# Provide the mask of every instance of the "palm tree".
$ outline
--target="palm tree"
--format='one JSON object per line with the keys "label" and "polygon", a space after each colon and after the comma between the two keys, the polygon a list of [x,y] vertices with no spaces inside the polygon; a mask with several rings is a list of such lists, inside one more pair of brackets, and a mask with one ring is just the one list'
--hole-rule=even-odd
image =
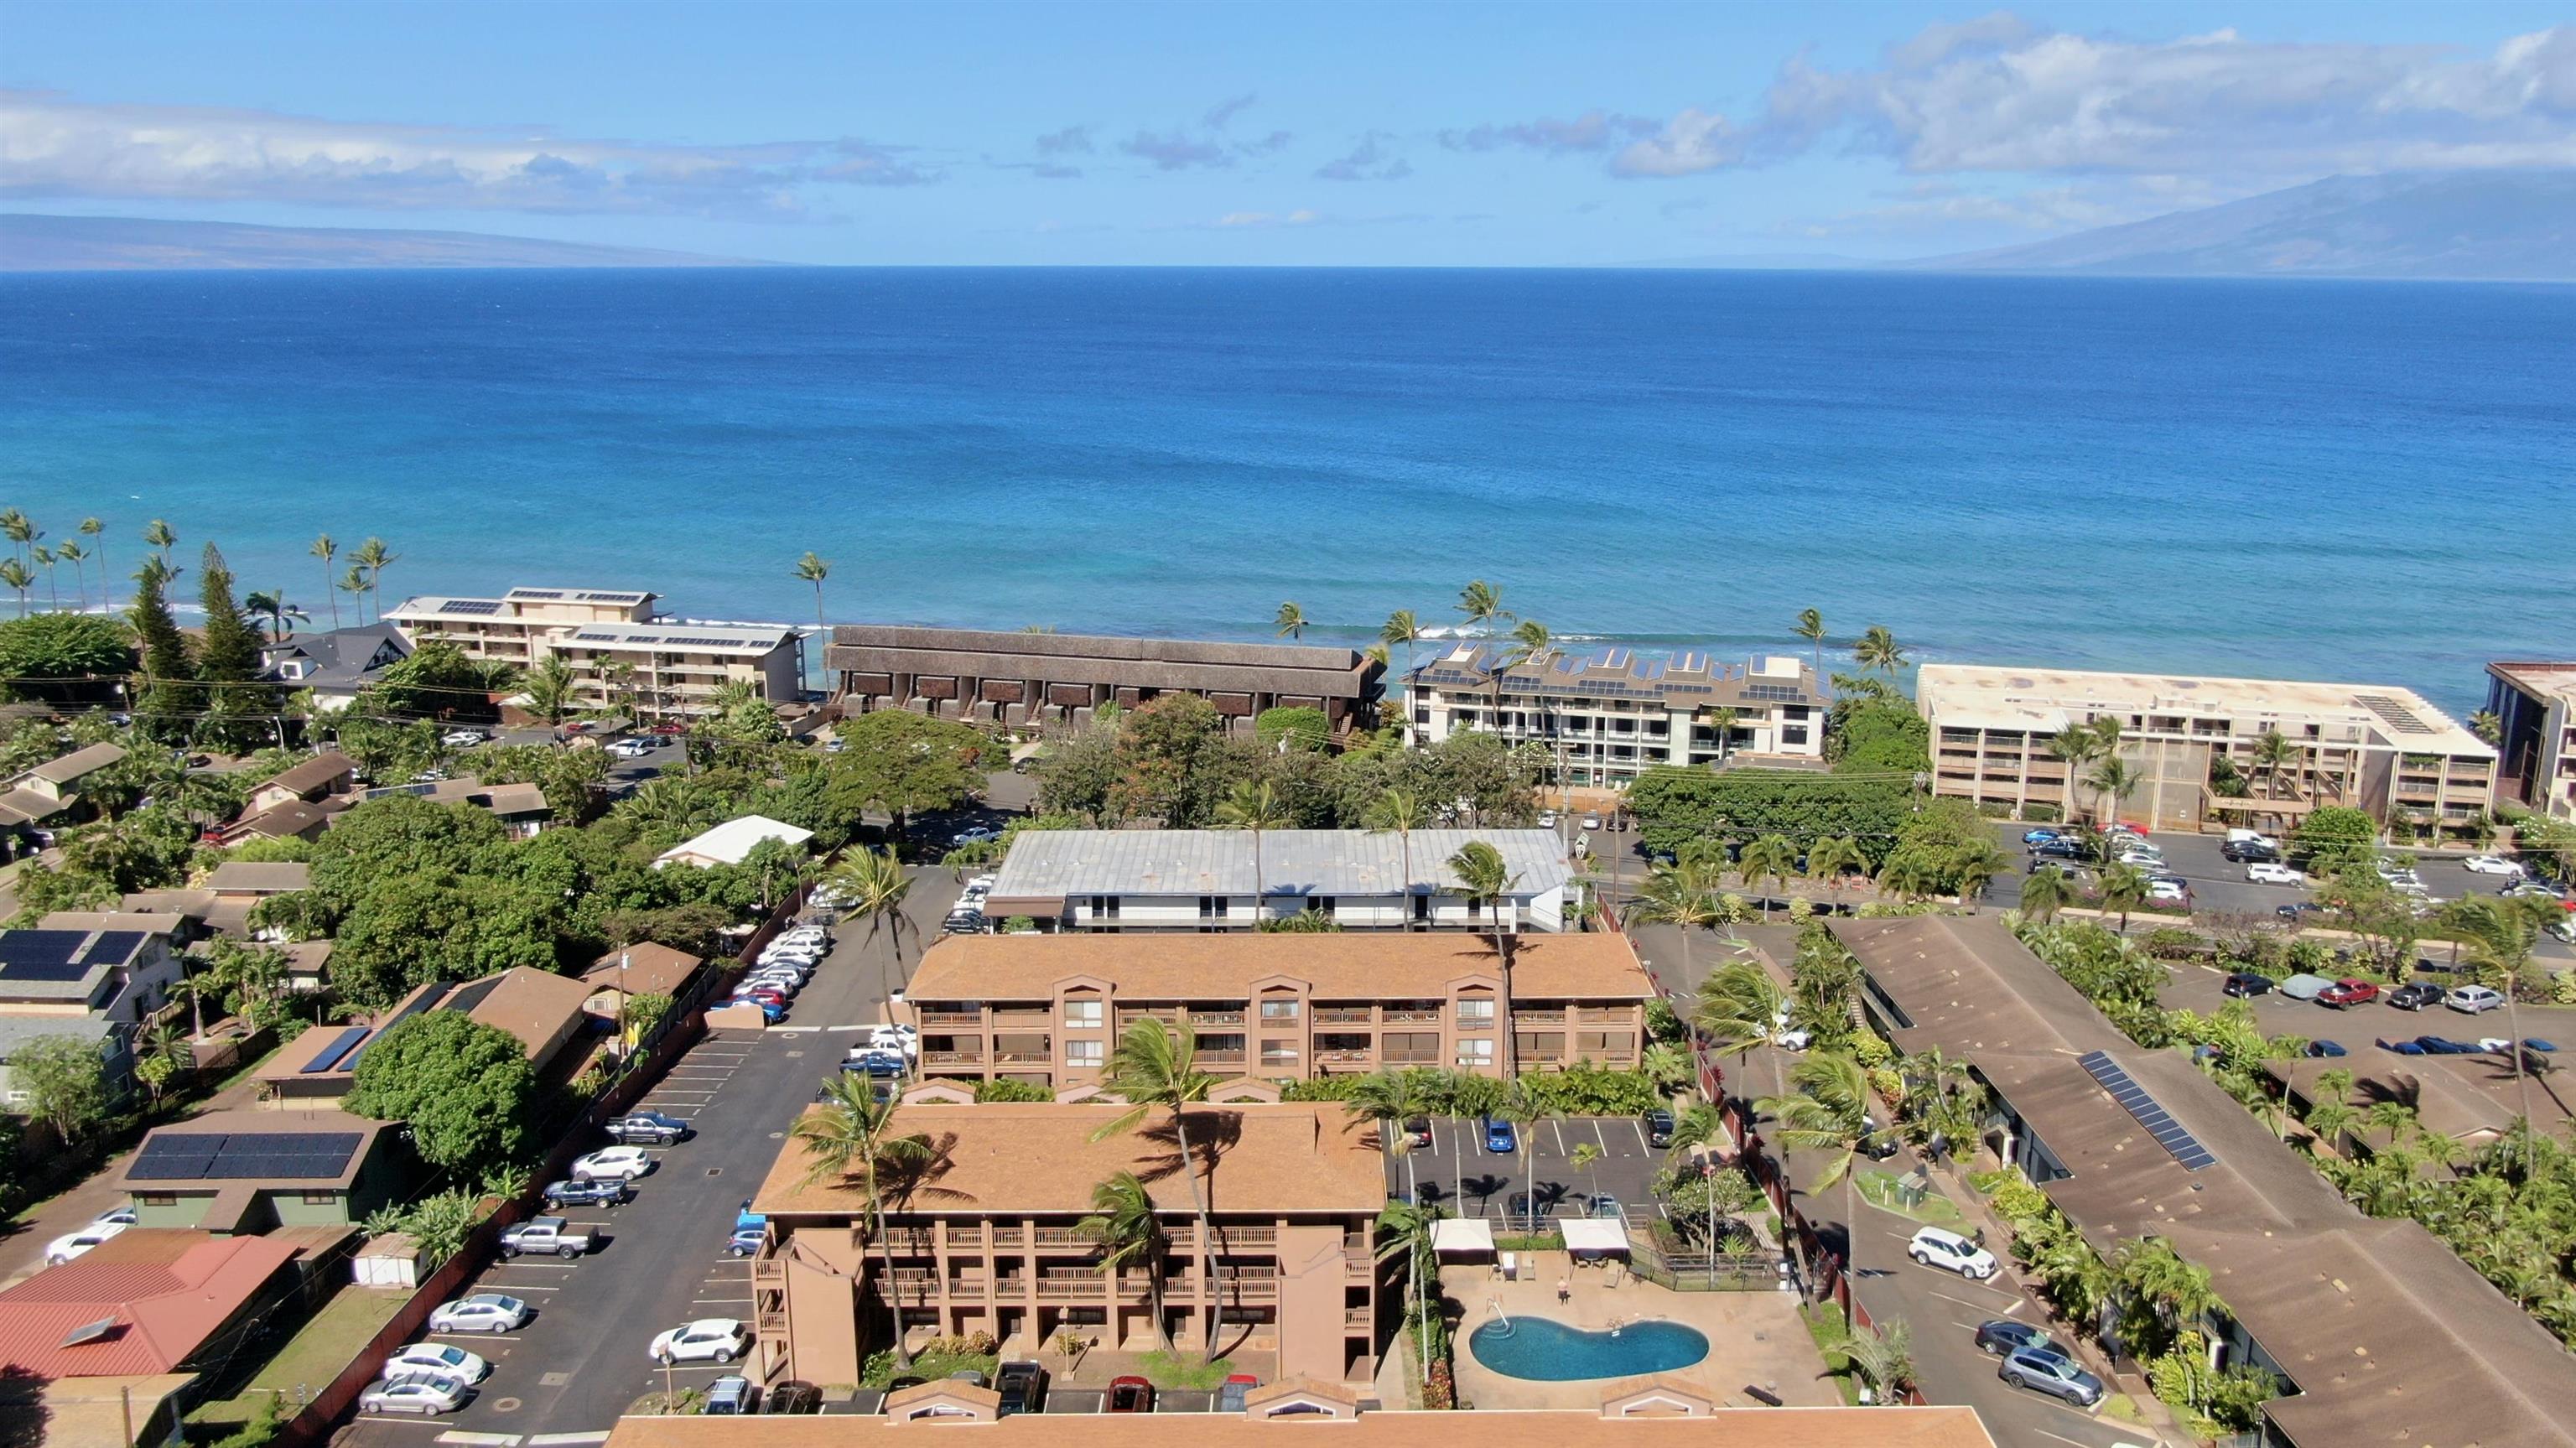
{"label": "palm tree", "polygon": [[53,549],[57,560],[73,562],[76,570],[76,611],[86,609],[85,563],[91,555],[76,540],[65,540]]}
{"label": "palm tree", "polygon": [[1719,747],[1719,767],[1723,768],[1730,753],[1732,731],[1741,716],[1741,710],[1731,706],[1721,706],[1710,709],[1706,715]]}
{"label": "palm tree", "polygon": [[1597,1201],[1600,1195],[1597,1177],[1597,1164],[1606,1154],[1601,1145],[1595,1142],[1579,1142],[1568,1156],[1568,1169],[1586,1173],[1593,1199]]}
{"label": "palm tree", "polygon": [[1300,607],[1294,601],[1285,601],[1280,605],[1274,620],[1276,627],[1275,636],[1283,636],[1302,641],[1302,629],[1307,626],[1307,620]]}
{"label": "palm tree", "polygon": [[1131,1170],[1123,1170],[1094,1185],[1091,1198],[1094,1212],[1075,1223],[1075,1236],[1101,1244],[1100,1263],[1113,1283],[1128,1268],[1142,1264],[1146,1272],[1149,1301],[1157,1339],[1167,1352],[1172,1346],[1164,1311],[1164,1286],[1170,1243],[1146,1184]]}
{"label": "palm tree", "polygon": [[381,599],[381,574],[401,556],[391,552],[381,538],[369,536],[351,554],[353,563],[364,568],[366,572],[371,603],[378,618],[382,618]]}
{"label": "palm tree", "polygon": [[1512,616],[1500,605],[1500,590],[1480,579],[1472,581],[1461,590],[1457,610],[1463,614],[1469,627],[1482,630],[1489,639],[1498,621]]}
{"label": "palm tree", "polygon": [[162,563],[167,564],[169,551],[179,540],[179,536],[165,520],[153,519],[147,526],[142,536],[145,543],[159,552]]}
{"label": "palm tree", "polygon": [[108,565],[104,552],[105,523],[95,516],[84,518],[77,531],[91,540],[89,556],[96,558],[101,564],[103,600],[110,590]]}
{"label": "palm tree", "polygon": [[[1491,844],[1480,840],[1468,842],[1445,862],[1470,902],[1471,916],[1479,905],[1489,908],[1496,955],[1500,960],[1504,1000],[1514,999],[1511,978],[1511,956],[1501,917],[1502,902],[1521,877],[1511,872],[1497,849]],[[1517,1076],[1516,1035],[1505,1021],[1502,1025],[1504,1038],[1504,1068],[1507,1076]]]}
{"label": "palm tree", "polygon": [[1700,930],[1718,923],[1720,913],[1703,869],[1679,862],[1654,865],[1631,905],[1632,918],[1646,923],[1675,926],[1680,930],[1684,980],[1694,977],[1691,960],[1693,935]]}
{"label": "palm tree", "polygon": [[1854,662],[1864,669],[1873,669],[1893,676],[1909,663],[1902,647],[1890,631],[1882,626],[1872,626],[1856,642],[1852,650]]}
{"label": "palm tree", "polygon": [[1410,862],[1410,833],[1428,823],[1430,812],[1427,803],[1413,791],[1397,785],[1383,791],[1368,807],[1363,818],[1364,827],[1372,831],[1393,831],[1399,835],[1401,868],[1403,873],[1401,928],[1409,932],[1414,922],[1415,907],[1414,880]]}
{"label": "palm tree", "polygon": [[1491,1116],[1512,1124],[1521,1151],[1524,1204],[1524,1231],[1535,1235],[1539,1196],[1532,1165],[1534,1154],[1531,1128],[1543,1121],[1553,1119],[1557,1114],[1529,1083],[1511,1074],[1505,1080],[1500,1098],[1490,1109]]}
{"label": "palm tree", "polygon": [[18,596],[20,618],[27,616],[29,606],[28,593],[35,581],[26,566],[15,557],[0,560],[0,586],[14,591]]}
{"label": "palm tree", "polygon": [[1874,1325],[1846,1331],[1832,1346],[1845,1360],[1848,1369],[1868,1380],[1873,1400],[1881,1406],[1903,1406],[1915,1375],[1909,1324],[1901,1318],[1879,1319]]}
{"label": "palm tree", "polygon": [[559,725],[569,711],[578,683],[578,675],[571,661],[562,654],[549,653],[526,672],[521,683],[531,711],[551,726]]}
{"label": "palm tree", "polygon": [[1740,877],[1748,888],[1758,888],[1758,880],[1769,878],[1779,887],[1784,889],[1788,879],[1797,872],[1797,851],[1793,843],[1783,835],[1774,833],[1760,837],[1746,844],[1739,855],[1738,866]]}
{"label": "palm tree", "polygon": [[45,544],[36,544],[32,550],[32,558],[45,569],[51,607],[57,613],[60,609],[55,569],[59,560],[55,550]]}
{"label": "palm tree", "polygon": [[1391,648],[1401,646],[1406,650],[1406,675],[1413,671],[1414,649],[1422,637],[1422,632],[1415,614],[1412,610],[1400,609],[1393,612],[1382,627],[1379,635],[1381,642]]}
{"label": "palm tree", "polygon": [[2020,894],[2020,908],[2024,916],[2044,923],[2049,920],[2074,897],[2067,876],[2055,866],[2041,866],[2031,872],[2024,882]]}
{"label": "palm tree", "polygon": [[[1553,653],[1552,633],[1545,624],[1533,619],[1523,619],[1517,625],[1511,635],[1513,641],[1496,659],[1493,676],[1495,691],[1494,704],[1499,732],[1501,704],[1501,686],[1504,675],[1512,668],[1526,664],[1543,664]],[[1561,789],[1571,790],[1564,764],[1562,741],[1558,738],[1552,751]]]}
{"label": "palm tree", "polygon": [[1973,912],[1993,880],[2009,870],[2012,860],[1995,841],[1981,836],[1963,845],[1951,859],[1951,868],[1960,899]]}
{"label": "palm tree", "polygon": [[336,541],[326,533],[318,536],[308,547],[308,553],[320,560],[324,571],[327,600],[330,604],[333,628],[336,632],[339,626],[336,607],[336,594],[332,570],[338,547]]}
{"label": "palm tree", "polygon": [[[1437,1299],[1436,1291],[1427,1291],[1421,1264],[1431,1255],[1435,1225],[1448,1214],[1436,1206],[1418,1205],[1410,1200],[1389,1202],[1375,1223],[1381,1241],[1375,1258],[1381,1263],[1402,1252],[1408,1256],[1408,1309],[1411,1314],[1412,1330],[1420,1352],[1422,1381],[1429,1382],[1430,1348],[1427,1318]],[[1428,1286],[1436,1288],[1436,1274]]]}
{"label": "palm tree", "polygon": [[795,568],[795,577],[811,584],[815,593],[818,633],[826,630],[824,613],[823,584],[829,575],[831,565],[809,549],[802,555]]}
{"label": "palm tree", "polygon": [[2475,897],[2453,906],[2448,916],[2466,936],[2466,958],[2483,973],[2501,978],[2513,1047],[2510,1051],[2519,1100],[2524,1156],[2528,1161],[2531,1148],[2531,1116],[2523,1046],[2518,1017],[2518,980],[2531,964],[2542,923],[2563,913],[2555,900],[2544,897],[2521,897],[2510,900]]}
{"label": "palm tree", "polygon": [[13,544],[13,561],[25,562],[25,549],[41,536],[41,532],[21,510],[12,507],[0,512],[0,535],[5,535]]}
{"label": "palm tree", "polygon": [[1851,1056],[1817,1050],[1788,1072],[1791,1091],[1756,1103],[1777,1122],[1784,1157],[1789,1150],[1822,1151],[1838,1153],[1814,1183],[1816,1189],[1830,1188],[1838,1179],[1844,1185],[1845,1268],[1849,1268],[1858,1233],[1855,1205],[1855,1167],[1871,1135],[1868,1112],[1871,1093],[1866,1071]]}
{"label": "palm tree", "polygon": [[909,1365],[889,1235],[885,1225],[880,1172],[908,1172],[928,1163],[936,1153],[927,1136],[897,1134],[894,1129],[895,1103],[877,1101],[872,1084],[864,1075],[837,1073],[825,1082],[823,1104],[799,1118],[789,1135],[803,1142],[809,1165],[802,1182],[808,1186],[858,1177],[872,1234],[880,1250],[885,1300],[893,1317],[893,1347],[899,1364]]}
{"label": "palm tree", "polygon": [[2492,747],[2499,747],[2501,743],[2501,719],[2494,711],[2481,710],[2471,714],[2467,722],[2472,733]]}
{"label": "palm tree", "polygon": [[1811,643],[1814,653],[1814,670],[1819,683],[1825,678],[1821,660],[1821,646],[1826,637],[1826,629],[1820,611],[1812,607],[1803,610],[1798,614],[1794,626],[1794,632]]}
{"label": "palm tree", "polygon": [[1266,907],[1266,879],[1263,866],[1262,837],[1264,831],[1284,827],[1292,822],[1289,812],[1269,781],[1238,781],[1227,799],[1219,803],[1216,812],[1217,822],[1224,827],[1251,831],[1253,843],[1256,892],[1252,918],[1256,927],[1263,920]]}
{"label": "palm tree", "polygon": [[1408,1189],[1413,1185],[1410,1135],[1403,1128],[1404,1121],[1433,1114],[1435,1105],[1423,1075],[1410,1071],[1381,1070],[1354,1080],[1345,1103],[1351,1110],[1379,1124],[1382,1154],[1407,1158]]}
{"label": "palm tree", "polygon": [[2131,911],[2145,904],[2149,897],[2149,880],[2147,874],[2137,867],[2114,862],[2105,867],[2102,878],[2101,903],[2104,909],[2118,911],[2119,933],[2124,936]]}
{"label": "palm tree", "polygon": [[[370,585],[364,567],[353,562],[335,585],[338,591],[350,594],[360,613],[362,623],[366,621],[365,602]],[[334,616],[336,621],[336,605],[334,605]]]}
{"label": "palm tree", "polygon": [[1808,876],[1838,887],[1845,871],[1856,869],[1866,872],[1868,865],[1867,854],[1852,836],[1829,837],[1817,840],[1808,852]]}
{"label": "palm tree", "polygon": [[[1756,1046],[1771,1043],[1787,1015],[1788,1001],[1778,982],[1747,953],[1715,970],[1700,986],[1688,1015],[1694,1031],[1719,1053],[1747,1054]],[[1780,1050],[1768,1051],[1776,1098],[1788,1094]],[[1794,1231],[1787,1234],[1803,1280],[1807,1272],[1802,1243]],[[1784,1151],[1776,1161],[1785,1197],[1790,1193],[1790,1163]]]}
{"label": "palm tree", "polygon": [[1882,891],[1896,896],[1901,903],[1920,899],[1929,895],[1938,887],[1939,877],[1932,864],[1915,853],[1902,851],[1890,856],[1880,869],[1876,882]]}
{"label": "palm tree", "polygon": [[243,599],[243,611],[250,616],[269,620],[269,634],[272,641],[282,642],[292,636],[291,623],[310,623],[309,615],[298,606],[286,600],[282,591],[251,591]]}
{"label": "palm tree", "polygon": [[912,882],[890,845],[880,851],[861,847],[846,852],[827,877],[834,891],[848,903],[843,907],[850,915],[867,920],[872,939],[882,929],[892,948],[897,986],[907,981],[902,955],[902,933],[910,926],[902,908]]}
{"label": "palm tree", "polygon": [[2268,798],[2281,799],[2280,789],[2285,779],[2290,776],[2303,751],[2277,729],[2268,729],[2255,739],[2249,761],[2266,778],[2266,794]]}
{"label": "palm tree", "polygon": [[1122,1032],[1101,1085],[1130,1104],[1129,1109],[1091,1134],[1094,1142],[1131,1131],[1157,1108],[1168,1111],[1182,1173],[1188,1178],[1195,1210],[1197,1274],[1209,1308],[1205,1347],[1213,1354],[1222,1315],[1223,1297],[1216,1279],[1207,1185],[1190,1144],[1186,1108],[1203,1101],[1215,1078],[1195,1068],[1196,1034],[1185,1024],[1174,1029],[1155,1017],[1142,1017]]}
{"label": "palm tree", "polygon": [[2111,754],[2096,764],[2085,778],[2084,783],[2096,791],[2100,827],[2106,830],[2116,817],[2119,805],[2138,788],[2142,781],[2139,771],[2125,760]]}

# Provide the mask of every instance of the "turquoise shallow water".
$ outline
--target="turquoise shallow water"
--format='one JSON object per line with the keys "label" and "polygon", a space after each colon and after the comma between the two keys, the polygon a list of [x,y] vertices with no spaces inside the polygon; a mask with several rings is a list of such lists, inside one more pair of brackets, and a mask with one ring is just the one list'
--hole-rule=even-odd
{"label": "turquoise shallow water", "polygon": [[6,496],[59,538],[85,513],[103,516],[121,574],[149,517],[222,542],[246,586],[282,586],[327,619],[310,536],[383,534],[400,554],[386,592],[486,590],[524,581],[655,588],[692,616],[812,618],[812,594],[789,570],[807,547],[834,561],[826,602],[834,617],[1260,636],[1281,599],[1297,599],[1324,639],[1364,639],[1397,606],[1441,623],[1467,577],[1499,581],[1507,605],[1564,633],[1749,651],[1787,645],[1795,610],[1820,606],[1838,638],[1885,623],[1920,657],[2358,678],[2410,684],[2465,710],[2487,657],[2576,652],[2576,288],[1638,272],[744,270],[0,276],[0,456]]}
{"label": "turquoise shallow water", "polygon": [[1544,1318],[1518,1317],[1487,1322],[1470,1333],[1469,1348],[1479,1362],[1496,1372],[1521,1379],[1556,1381],[1635,1376],[1673,1370],[1699,1362],[1707,1353],[1709,1344],[1704,1334],[1683,1324],[1659,1321],[1633,1323],[1614,1333],[1582,1330]]}

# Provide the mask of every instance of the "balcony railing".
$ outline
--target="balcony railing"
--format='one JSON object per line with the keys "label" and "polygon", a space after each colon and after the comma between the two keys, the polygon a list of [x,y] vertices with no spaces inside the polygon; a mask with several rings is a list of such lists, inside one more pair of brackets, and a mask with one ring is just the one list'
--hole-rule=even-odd
{"label": "balcony railing", "polygon": [[1392,1050],[1381,1057],[1383,1063],[1389,1065],[1438,1065],[1442,1063],[1442,1058],[1436,1049],[1419,1051]]}
{"label": "balcony railing", "polygon": [[1318,1062],[1329,1064],[1366,1063],[1372,1058],[1374,1052],[1361,1048],[1336,1048],[1316,1051],[1315,1056]]}
{"label": "balcony railing", "polygon": [[1026,1247],[1026,1229],[1022,1226],[995,1224],[991,1230],[991,1245],[997,1249],[1016,1249]]}
{"label": "balcony railing", "polygon": [[1242,1050],[1222,1051],[1201,1050],[1197,1054],[1197,1060],[1205,1065],[1241,1066],[1245,1059],[1245,1054]]}
{"label": "balcony railing", "polygon": [[997,1010],[993,1012],[993,1023],[996,1029],[1045,1029],[1053,1024],[1052,1013],[1046,1010]]}
{"label": "balcony railing", "polygon": [[1202,1011],[1194,1010],[1189,1013],[1190,1022],[1196,1027],[1243,1027],[1246,1022],[1246,1011],[1239,1010],[1212,1010]]}
{"label": "balcony railing", "polygon": [[1577,1015],[1578,1024],[1627,1024],[1635,1019],[1635,1012],[1624,1008],[1581,1008]]}
{"label": "balcony railing", "polygon": [[954,1028],[980,1028],[983,1022],[982,1013],[972,1011],[922,1011],[920,1015],[920,1026],[926,1030],[943,1027]]}
{"label": "balcony railing", "polygon": [[920,1053],[923,1065],[980,1065],[984,1059],[982,1051],[944,1050],[931,1050]]}
{"label": "balcony railing", "polygon": [[1443,1016],[1443,1010],[1437,1007],[1423,1008],[1390,1007],[1385,1010],[1383,1019],[1386,1024],[1438,1024]]}
{"label": "balcony railing", "polygon": [[1050,1064],[1052,1060],[1051,1054],[1044,1051],[1004,1050],[995,1052],[994,1060],[1002,1064]]}
{"label": "balcony railing", "polygon": [[1516,1024],[1563,1024],[1568,1017],[1565,1009],[1547,1009],[1545,1010],[1514,1010],[1513,1017]]}
{"label": "balcony railing", "polygon": [[1315,1012],[1315,1019],[1318,1025],[1371,1024],[1374,1016],[1373,1008],[1367,1007],[1318,1007]]}
{"label": "balcony railing", "polygon": [[1344,1320],[1346,1328],[1367,1328],[1373,1326],[1374,1318],[1372,1310],[1366,1307],[1346,1307]]}

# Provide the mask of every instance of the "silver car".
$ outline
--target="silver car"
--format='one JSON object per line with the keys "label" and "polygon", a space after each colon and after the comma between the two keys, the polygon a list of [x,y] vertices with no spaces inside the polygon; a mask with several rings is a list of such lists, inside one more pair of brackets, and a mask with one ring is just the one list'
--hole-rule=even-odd
{"label": "silver car", "polygon": [[2076,1406],[2089,1409],[2101,1400],[2105,1388],[2101,1380],[2062,1354],[2042,1348],[2024,1348],[2007,1355],[1999,1371],[1999,1378],[2013,1386],[2047,1393]]}
{"label": "silver car", "polygon": [[360,1411],[375,1413],[416,1413],[427,1416],[451,1412],[460,1407],[472,1390],[461,1378],[426,1372],[415,1372],[382,1381],[362,1393],[359,1399]]}

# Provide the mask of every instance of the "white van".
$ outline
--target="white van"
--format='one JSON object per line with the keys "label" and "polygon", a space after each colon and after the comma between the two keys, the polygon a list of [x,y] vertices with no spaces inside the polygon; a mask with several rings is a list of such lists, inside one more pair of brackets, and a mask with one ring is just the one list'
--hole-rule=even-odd
{"label": "white van", "polygon": [[2280,845],[2277,839],[2255,830],[2243,828],[2230,828],[2225,835],[2225,844],[2256,844],[2268,849],[2278,850]]}

